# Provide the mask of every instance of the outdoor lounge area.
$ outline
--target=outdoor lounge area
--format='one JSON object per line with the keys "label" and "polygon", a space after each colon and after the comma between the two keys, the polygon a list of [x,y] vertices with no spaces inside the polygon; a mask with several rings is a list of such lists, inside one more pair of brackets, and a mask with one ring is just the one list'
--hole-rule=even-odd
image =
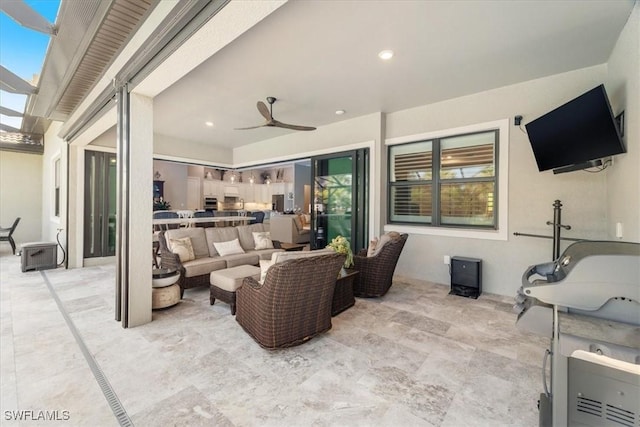
{"label": "outdoor lounge area", "polygon": [[[385,426],[536,425],[541,355],[547,343],[541,337],[516,331],[511,299],[484,294],[478,301],[449,295],[446,286],[398,278],[383,299],[357,298],[355,305],[332,319],[333,328],[303,345],[275,351],[262,349],[238,324],[226,304],[209,305],[208,288],[190,289],[179,304],[169,309],[154,311],[152,323],[125,331],[113,319],[114,266],[21,273],[18,260],[8,246],[0,248],[2,351],[2,407],[67,412],[68,420],[63,425],[119,425],[61,311],[65,312],[134,425],[224,425],[251,426],[278,425],[370,425]],[[31,310],[37,300],[38,311]]]}
{"label": "outdoor lounge area", "polygon": [[[610,409],[630,426],[640,427],[640,141],[640,0],[558,0],[536,1],[457,0],[0,0],[0,425],[5,426],[337,426],[509,427],[586,425],[597,427]],[[601,411],[582,411],[596,400]]]}

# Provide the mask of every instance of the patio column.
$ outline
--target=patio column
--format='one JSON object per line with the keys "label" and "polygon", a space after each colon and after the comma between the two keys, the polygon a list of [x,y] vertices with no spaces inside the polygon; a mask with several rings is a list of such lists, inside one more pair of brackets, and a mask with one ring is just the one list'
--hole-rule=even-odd
{"label": "patio column", "polygon": [[152,242],[152,215],[153,115],[153,100],[145,96],[129,92],[126,84],[117,90],[118,117],[117,124],[117,165],[118,169],[117,192],[118,197],[116,255],[117,263],[116,286],[116,320],[120,320],[124,328],[142,325],[152,320],[152,288],[151,284],[152,272],[151,254]]}

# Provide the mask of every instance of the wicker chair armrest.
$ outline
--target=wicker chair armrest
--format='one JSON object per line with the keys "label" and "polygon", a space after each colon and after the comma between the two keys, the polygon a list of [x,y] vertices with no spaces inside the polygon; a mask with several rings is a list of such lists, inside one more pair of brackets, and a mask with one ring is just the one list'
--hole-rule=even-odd
{"label": "wicker chair armrest", "polygon": [[252,277],[246,277],[243,281],[243,286],[248,286],[255,290],[259,290],[263,285],[257,281]]}
{"label": "wicker chair armrest", "polygon": [[167,245],[165,236],[164,231],[159,234],[158,239],[160,247],[161,255],[161,264],[163,268],[172,268],[177,269],[184,273],[184,268],[182,264],[178,255],[170,251]]}
{"label": "wicker chair armrest", "polygon": [[367,257],[366,254],[363,256],[359,254],[353,257],[354,263],[354,265],[367,265],[376,262],[376,260],[377,256],[371,257]]}

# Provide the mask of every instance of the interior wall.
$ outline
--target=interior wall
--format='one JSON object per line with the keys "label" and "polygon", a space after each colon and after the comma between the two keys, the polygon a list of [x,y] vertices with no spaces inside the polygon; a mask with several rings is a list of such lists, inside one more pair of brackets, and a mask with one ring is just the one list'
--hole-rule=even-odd
{"label": "interior wall", "polygon": [[[42,175],[43,156],[38,154],[31,154],[6,151],[0,151],[0,182],[2,186],[0,193],[0,227],[10,227],[17,216],[22,218],[13,235],[18,251],[21,244],[27,242],[42,241],[42,220],[43,216],[42,193],[43,184]],[[2,242],[2,251],[11,250],[7,242]]]}
{"label": "interior wall", "polygon": [[164,200],[169,202],[172,210],[186,209],[187,201],[188,165],[167,161],[153,160],[153,175],[157,172],[161,174],[161,180],[164,181]]}
{"label": "interior wall", "polygon": [[154,136],[154,158],[159,159],[180,161],[190,163],[208,165],[214,165],[224,167],[229,167],[233,165],[233,151],[228,149],[217,147],[211,144],[204,144],[181,140],[155,133]]}
{"label": "interior wall", "polygon": [[606,66],[602,65],[561,74],[387,115],[387,138],[411,135],[509,118],[511,125],[509,141],[499,141],[509,144],[509,228],[507,241],[495,241],[414,234],[410,235],[396,270],[405,276],[446,284],[450,283],[449,270],[443,261],[443,255],[473,257],[483,259],[483,291],[505,295],[514,295],[520,284],[522,274],[529,265],[550,261],[552,257],[552,240],[512,236],[514,232],[531,233],[551,236],[552,230],[545,222],[553,219],[553,203],[557,198],[563,202],[562,222],[572,226],[572,230],[562,233],[566,237],[603,239],[607,236],[606,175],[578,172],[556,175],[550,171],[539,173],[526,133],[512,124],[514,115],[523,115],[525,124],[603,82],[606,77]]}
{"label": "interior wall", "polygon": [[91,141],[90,145],[93,146],[109,147],[110,148],[116,149],[117,139],[117,134],[116,127],[114,126],[93,140]]}
{"label": "interior wall", "polygon": [[312,167],[300,164],[294,164],[294,206],[308,213],[310,207],[305,206],[304,199],[304,189],[305,185],[310,186],[311,182],[311,168]]}
{"label": "interior wall", "polygon": [[607,169],[607,196],[605,201],[608,211],[607,231],[609,240],[618,240],[616,233],[616,223],[622,223],[623,234],[621,240],[627,241],[640,242],[640,3],[636,3],[632,13],[616,44],[608,62],[608,74],[605,85],[615,115],[625,109],[625,135],[623,139],[628,153],[615,157],[613,166]]}

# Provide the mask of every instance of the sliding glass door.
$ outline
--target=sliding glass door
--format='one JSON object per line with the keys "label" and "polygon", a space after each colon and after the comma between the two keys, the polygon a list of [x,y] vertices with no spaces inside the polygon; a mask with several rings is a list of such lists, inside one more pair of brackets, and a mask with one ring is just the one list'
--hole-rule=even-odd
{"label": "sliding glass door", "polygon": [[116,196],[116,156],[112,153],[85,151],[85,181],[84,214],[84,258],[115,256]]}
{"label": "sliding glass door", "polygon": [[315,249],[323,248],[334,238],[339,235],[346,237],[351,242],[352,250],[356,251],[365,247],[368,240],[368,180],[369,160],[368,149],[357,150],[312,158],[312,174],[313,178],[311,246]]}

